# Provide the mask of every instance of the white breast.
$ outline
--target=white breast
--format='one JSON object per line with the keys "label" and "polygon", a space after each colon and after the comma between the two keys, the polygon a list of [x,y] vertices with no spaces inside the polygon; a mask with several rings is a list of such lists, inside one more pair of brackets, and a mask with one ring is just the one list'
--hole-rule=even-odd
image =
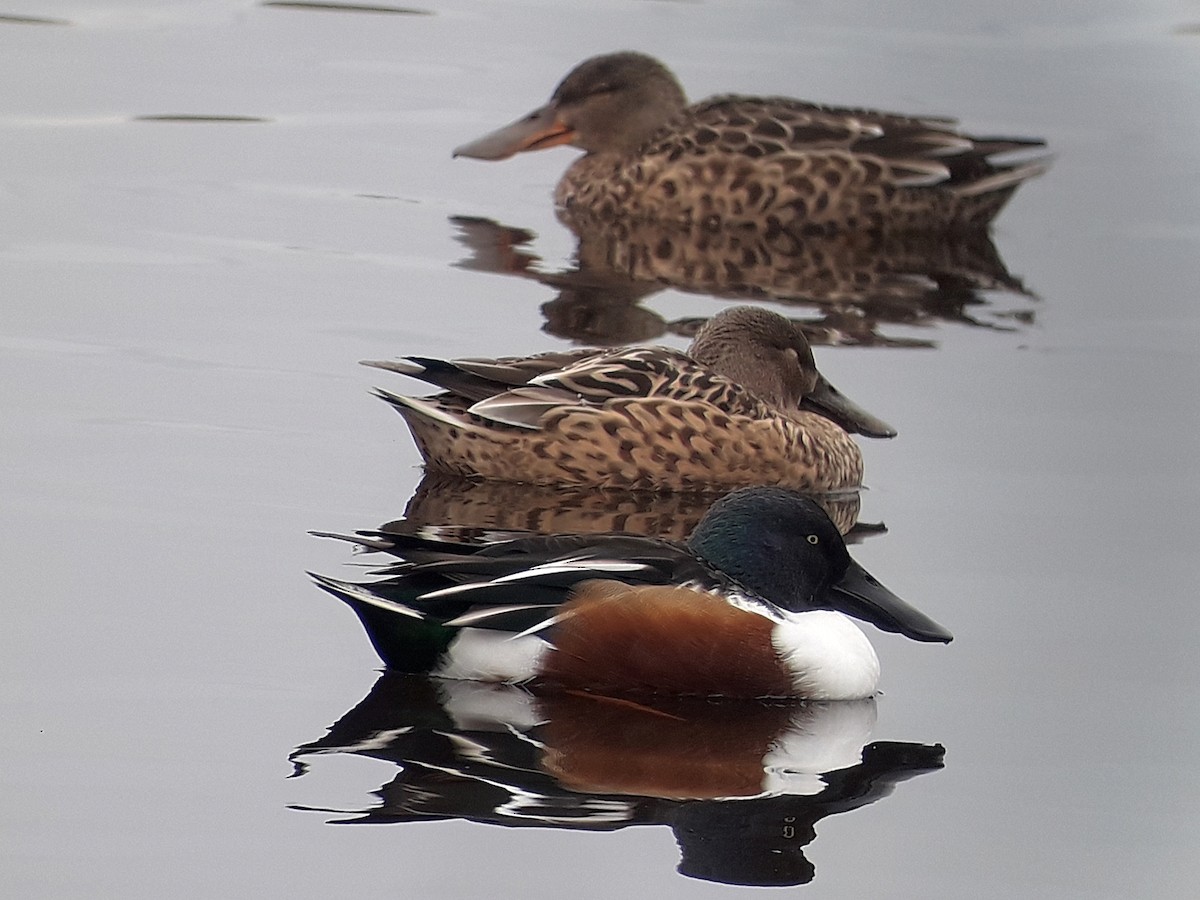
{"label": "white breast", "polygon": [[791,675],[799,697],[815,700],[854,700],[867,698],[875,695],[880,672],[878,659],[872,646],[861,630],[844,614],[826,610],[813,610],[800,613],[788,613],[786,619],[775,626],[772,637],[775,650]]}

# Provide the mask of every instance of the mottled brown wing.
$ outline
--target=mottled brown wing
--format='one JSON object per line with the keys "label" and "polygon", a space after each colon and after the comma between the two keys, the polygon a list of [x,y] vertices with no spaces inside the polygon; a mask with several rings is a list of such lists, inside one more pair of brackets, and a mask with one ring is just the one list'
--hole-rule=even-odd
{"label": "mottled brown wing", "polygon": [[558,390],[588,404],[597,405],[616,399],[631,398],[660,398],[707,403],[726,413],[764,419],[776,413],[775,409],[737,383],[702,366],[683,353],[658,347],[632,349],[597,355],[555,373],[537,378],[537,385]]}

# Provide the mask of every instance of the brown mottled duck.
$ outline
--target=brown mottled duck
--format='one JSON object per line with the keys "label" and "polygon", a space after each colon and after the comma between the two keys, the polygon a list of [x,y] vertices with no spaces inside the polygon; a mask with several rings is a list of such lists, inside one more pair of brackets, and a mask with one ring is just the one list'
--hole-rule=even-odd
{"label": "brown mottled duck", "polygon": [[590,349],[520,358],[448,361],[415,356],[365,364],[413,376],[443,389],[443,393],[421,399],[378,391],[405,419],[429,470],[502,481],[637,489],[699,490],[771,483],[811,491],[850,490],[862,484],[862,455],[850,433],[890,438],[896,431],[846,399],[818,373],[804,332],[785,317],[759,307],[731,307],[714,316],[698,331],[688,354],[657,346],[601,351]]}
{"label": "brown mottled duck", "polygon": [[566,75],[547,104],[509,125],[457,148],[454,155],[498,161],[519,152],[569,144],[586,152],[567,169],[555,191],[556,204],[611,219],[632,218],[711,227],[754,227],[767,233],[828,234],[844,231],[942,231],[986,228],[1022,182],[1045,171],[1047,158],[1008,162],[998,158],[1045,146],[1041,139],[974,137],[959,132],[953,119],[824,106],[788,98],[721,95],[690,105],[677,79],[662,63],[641,53],[622,52],[589,58]]}

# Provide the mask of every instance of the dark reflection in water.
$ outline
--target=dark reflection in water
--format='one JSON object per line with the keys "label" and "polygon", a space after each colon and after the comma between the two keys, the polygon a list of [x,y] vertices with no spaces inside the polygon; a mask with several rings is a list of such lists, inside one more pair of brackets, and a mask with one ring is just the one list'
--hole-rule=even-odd
{"label": "dark reflection in water", "polygon": [[268,123],[272,121],[270,118],[242,115],[202,114],[147,114],[132,117],[132,121],[143,122],[198,123]]}
{"label": "dark reflection in water", "polygon": [[23,25],[70,25],[74,23],[67,20],[48,17],[29,16],[9,14],[0,14],[0,25],[6,24]]}
{"label": "dark reflection in water", "polygon": [[261,6],[271,8],[359,13],[434,16],[432,11],[422,9],[384,5],[328,2],[304,2],[304,0],[294,0],[287,2],[273,0],[269,2],[261,2]]}
{"label": "dark reflection in water", "polygon": [[539,257],[529,248],[535,233],[480,218],[454,217],[459,239],[472,253],[456,265],[462,268],[530,278],[558,291],[558,297],[542,306],[548,333],[585,344],[616,345],[653,340],[668,332],[683,333],[691,325],[667,322],[639,302],[666,287],[728,299],[769,300],[816,307],[819,315],[798,322],[814,344],[933,348],[933,340],[891,337],[878,332],[881,324],[925,326],[946,322],[1010,332],[1033,321],[1032,309],[1006,315],[993,311],[986,320],[973,311],[989,305],[982,292],[1003,291],[1031,300],[1034,296],[1008,271],[988,233],[980,230],[952,235],[902,234],[893,235],[849,234],[798,238],[784,233],[769,238],[753,228],[705,230],[635,222],[596,222],[581,214],[560,210],[560,217],[577,236],[576,267],[558,273],[538,271]]}
{"label": "dark reflection in water", "polygon": [[[489,539],[496,540],[495,532],[530,532],[544,534],[622,533],[685,540],[711,505],[727,492],[668,492],[608,490],[565,486],[557,487],[476,480],[431,472],[424,474],[401,519],[385,524],[378,530],[389,531],[436,526],[452,526],[461,533],[473,529],[490,532]],[[854,491],[812,496],[844,535],[854,538],[883,530],[881,526],[857,525],[861,494]]]}
{"label": "dark reflection in water", "polygon": [[866,806],[889,795],[899,782],[942,767],[944,751],[940,745],[869,740],[877,715],[874,701],[774,704],[663,697],[638,703],[582,693],[532,694],[517,687],[434,680],[385,672],[364,699],[340,718],[321,739],[299,746],[291,756],[297,776],[307,772],[309,757],[319,754],[351,754],[394,763],[401,771],[374,792],[379,801],[364,809],[292,808],[338,814],[340,823],[381,824],[463,819],[487,824],[612,831],[634,825],[668,825],[673,831],[682,856],[677,871],[688,877],[741,885],[793,885],[811,882],[815,870],[804,854],[820,818]]}

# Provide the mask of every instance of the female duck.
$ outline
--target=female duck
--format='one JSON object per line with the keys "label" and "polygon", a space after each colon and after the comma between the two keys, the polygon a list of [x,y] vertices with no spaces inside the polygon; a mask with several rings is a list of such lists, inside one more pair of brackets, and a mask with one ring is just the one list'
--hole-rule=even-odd
{"label": "female duck", "polygon": [[852,560],[838,531],[814,501],[778,486],[736,490],[713,505],[685,545],[645,537],[580,535],[524,538],[482,546],[437,541],[414,534],[367,532],[352,540],[403,559],[384,580],[371,584],[352,584],[313,575],[319,585],[354,608],[382,660],[392,669],[463,679],[529,684],[536,687],[618,694],[652,693],[843,700],[871,697],[878,687],[879,663],[872,646],[849,616],[920,641],[950,642],[950,633],[892,593]]}
{"label": "female duck", "polygon": [[698,332],[688,355],[667,348],[642,347],[611,351],[585,350],[514,359],[447,361],[418,357],[366,364],[419,378],[447,392],[420,399],[378,391],[405,419],[428,468],[461,476],[540,484],[572,484],[627,489],[707,490],[758,484],[779,484],[809,491],[849,490],[862,484],[862,455],[848,431],[889,438],[896,432],[846,399],[817,372],[807,338],[788,318],[756,307],[734,307],[717,314]]}
{"label": "female duck", "polygon": [[594,57],[580,64],[558,85],[549,103],[511,124],[454,150],[455,155],[496,161],[522,151],[569,144],[585,151],[560,180],[554,197],[559,207],[580,209],[607,218],[626,217],[709,227],[736,225],[792,234],[982,229],[996,216],[1020,183],[1046,170],[1045,159],[1006,164],[991,161],[993,156],[1045,145],[1034,138],[973,138],[956,131],[954,120],[823,106],[781,97],[718,96],[690,106],[675,76],[658,61],[641,53],[624,52]]}

